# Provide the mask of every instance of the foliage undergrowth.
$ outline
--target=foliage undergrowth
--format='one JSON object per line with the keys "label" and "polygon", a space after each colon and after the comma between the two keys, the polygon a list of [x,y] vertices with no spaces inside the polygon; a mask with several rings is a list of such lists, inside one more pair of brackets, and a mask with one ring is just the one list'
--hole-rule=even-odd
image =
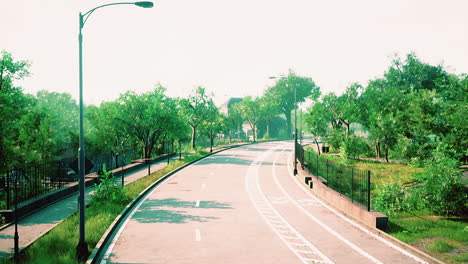
{"label": "foliage undergrowth", "polygon": [[[207,155],[209,152],[202,151],[186,157],[181,161],[176,161],[149,175],[141,178],[127,185],[122,189],[120,185],[112,178],[110,173],[106,172],[100,178],[101,184],[97,186],[96,190],[86,210],[86,240],[88,244],[88,251],[92,252],[104,233],[119,214],[127,205],[132,200],[146,188],[160,178],[171,171],[187,163]],[[79,236],[79,218],[77,212],[63,221],[20,253],[19,263],[39,263],[43,264],[72,263],[78,263],[76,256],[76,248]],[[0,263],[14,263],[14,260],[0,259]]]}

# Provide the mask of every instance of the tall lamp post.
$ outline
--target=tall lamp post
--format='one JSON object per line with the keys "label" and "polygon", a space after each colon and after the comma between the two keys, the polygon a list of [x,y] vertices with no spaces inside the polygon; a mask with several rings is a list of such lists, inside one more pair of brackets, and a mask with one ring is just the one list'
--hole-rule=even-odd
{"label": "tall lamp post", "polygon": [[85,238],[85,212],[84,195],[85,183],[84,179],[85,175],[85,157],[84,134],[83,124],[84,120],[83,91],[83,78],[82,55],[82,43],[83,41],[82,30],[89,16],[96,10],[103,7],[114,5],[135,5],[144,8],[151,8],[154,4],[148,1],[143,1],[141,2],[128,2],[112,3],[99,6],[92,9],[83,14],[79,12],[79,34],[78,38],[79,44],[79,109],[80,113],[79,126],[79,149],[78,154],[79,166],[79,195],[78,199],[79,215],[79,241],[77,247],[77,256],[79,260],[85,260],[88,255],[88,247]]}
{"label": "tall lamp post", "polygon": [[298,135],[297,122],[297,94],[296,85],[294,85],[294,104],[295,122],[295,127],[294,146],[294,175],[297,175],[298,171],[297,170],[297,139]]}

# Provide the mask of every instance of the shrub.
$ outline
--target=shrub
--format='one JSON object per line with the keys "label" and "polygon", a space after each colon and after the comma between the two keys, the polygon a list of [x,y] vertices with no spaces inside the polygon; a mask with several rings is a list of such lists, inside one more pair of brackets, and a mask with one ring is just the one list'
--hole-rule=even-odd
{"label": "shrub", "polygon": [[126,196],[125,191],[121,184],[117,183],[113,177],[112,173],[107,171],[105,165],[103,167],[103,174],[99,176],[100,178],[100,184],[96,186],[95,192],[92,196],[91,201],[92,204],[100,204],[106,201],[113,203],[128,203],[130,199]]}
{"label": "shrub", "polygon": [[403,207],[404,199],[405,195],[404,190],[398,183],[394,182],[390,182],[380,186],[377,185],[376,191],[377,190],[375,197],[373,201],[374,208],[378,211],[388,215],[392,215],[398,212],[403,210],[404,206]]}
{"label": "shrub", "polygon": [[416,175],[417,179],[421,184],[421,198],[425,200],[427,208],[438,214],[451,215],[465,215],[468,213],[466,201],[468,200],[468,189],[461,181],[461,174],[458,168],[458,161],[450,157],[449,158],[447,147],[445,144],[441,143],[434,152],[432,160],[426,163],[426,167],[425,171]]}

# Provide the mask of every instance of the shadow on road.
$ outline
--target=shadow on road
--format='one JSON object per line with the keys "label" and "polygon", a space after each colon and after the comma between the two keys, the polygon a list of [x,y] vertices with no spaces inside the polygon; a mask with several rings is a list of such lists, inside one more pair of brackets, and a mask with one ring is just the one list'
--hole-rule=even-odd
{"label": "shadow on road", "polygon": [[[223,164],[242,165],[247,165],[247,166],[252,164],[252,160],[245,159],[241,159],[238,155],[217,155],[207,158],[206,158],[195,165],[194,166],[206,165],[213,164]],[[272,163],[268,162],[264,162],[261,164],[266,165],[273,165]],[[279,165],[278,163],[275,165]]]}
{"label": "shadow on road", "polygon": [[187,211],[162,209],[162,207],[179,208],[209,209],[233,209],[229,203],[222,203],[215,201],[201,201],[198,207],[196,207],[196,202],[179,200],[174,198],[169,198],[167,199],[162,199],[146,200],[132,218],[141,223],[169,223],[182,224],[190,221],[199,222],[206,222],[210,220],[217,219],[216,217],[212,217],[191,215],[186,212]]}

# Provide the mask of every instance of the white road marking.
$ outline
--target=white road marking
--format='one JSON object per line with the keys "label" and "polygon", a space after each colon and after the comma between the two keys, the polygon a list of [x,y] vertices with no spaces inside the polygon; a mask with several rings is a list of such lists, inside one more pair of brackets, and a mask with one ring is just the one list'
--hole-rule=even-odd
{"label": "white road marking", "polygon": [[[332,212],[336,215],[352,225],[356,227],[365,233],[380,241],[390,247],[411,258],[417,262],[424,264],[429,264],[426,261],[422,260],[416,256],[405,250],[375,234],[353,221],[351,220],[323,202],[312,194],[305,188],[293,174],[291,166],[288,166],[288,171],[290,176],[293,180],[304,192],[318,203]],[[288,164],[291,164],[291,157],[294,155],[288,155]]]}
{"label": "white road marking", "polygon": [[[124,221],[120,226],[118,230],[113,238],[111,243],[107,249],[102,260],[101,259],[101,264],[106,264],[110,257],[115,244],[128,223],[135,213],[146,200],[151,195],[161,186],[167,181],[179,173],[180,172],[177,172],[172,175],[164,180],[145,196],[143,197],[133,209],[133,211],[127,215],[126,219]],[[192,164],[185,168],[188,168],[195,165],[199,163],[201,161],[199,161]]]}
{"label": "white road marking", "polygon": [[197,200],[195,206],[195,207],[199,207],[200,205],[200,200]]}
{"label": "white road marking", "polygon": [[199,229],[196,229],[195,232],[195,241],[199,242],[200,240],[201,242],[201,234]]}
{"label": "white road marking", "polygon": [[294,205],[301,211],[314,221],[319,225],[337,238],[350,247],[362,255],[370,260],[375,263],[382,264],[383,263],[360,248],[342,236],[338,233],[309,212],[305,209],[294,199],[287,193],[283,186],[279,183],[278,178],[276,174],[276,164],[279,156],[284,152],[284,148],[276,157],[273,163],[272,170],[272,175],[275,183],[280,190],[290,201]]}
{"label": "white road marking", "polygon": [[[257,211],[263,219],[293,253],[300,259],[302,263],[309,263],[311,259],[304,259],[297,247],[306,248],[314,253],[314,255],[319,259],[313,260],[317,262],[328,263],[334,263],[329,258],[309,242],[276,211],[261,189],[259,182],[259,168],[266,157],[275,149],[280,148],[278,147],[268,150],[258,157],[250,165],[245,176],[246,190],[252,203]],[[284,234],[284,229],[289,229],[287,239]],[[280,222],[285,227],[277,228],[278,222]],[[300,243],[289,241],[286,239],[300,241]]]}
{"label": "white road marking", "polygon": [[201,188],[203,191],[206,187],[206,184],[204,182],[201,186]]}

